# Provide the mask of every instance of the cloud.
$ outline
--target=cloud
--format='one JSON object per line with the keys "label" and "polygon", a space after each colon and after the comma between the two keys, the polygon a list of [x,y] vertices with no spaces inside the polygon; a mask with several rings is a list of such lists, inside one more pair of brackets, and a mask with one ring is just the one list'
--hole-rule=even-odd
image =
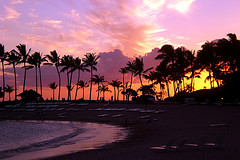
{"label": "cloud", "polygon": [[37,18],[38,16],[35,12],[34,14],[35,10],[33,9],[32,8],[32,12],[28,13],[28,16],[32,18]]}
{"label": "cloud", "polygon": [[20,4],[24,3],[23,0],[12,0],[11,4],[15,5],[16,4]]}
{"label": "cloud", "polygon": [[168,4],[168,8],[170,9],[174,9],[183,14],[187,13],[189,10],[193,2],[197,0],[174,0],[174,1]]}
{"label": "cloud", "polygon": [[18,11],[13,8],[6,6],[4,6],[5,10],[5,14],[1,16],[4,18],[0,18],[1,21],[10,20],[14,20],[18,19],[21,14],[22,13],[16,12]]}

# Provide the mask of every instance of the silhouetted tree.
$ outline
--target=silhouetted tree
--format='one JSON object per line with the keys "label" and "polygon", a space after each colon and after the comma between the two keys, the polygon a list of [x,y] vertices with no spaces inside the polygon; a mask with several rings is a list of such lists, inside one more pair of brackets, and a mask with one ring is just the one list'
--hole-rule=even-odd
{"label": "silhouetted tree", "polygon": [[55,65],[57,71],[59,83],[58,82],[59,87],[58,100],[59,101],[60,101],[61,85],[61,77],[59,69],[60,61],[60,57],[57,53],[55,49],[54,51],[50,51],[50,55],[46,55],[47,59],[48,59],[49,63],[45,63],[45,64],[50,65]]}
{"label": "silhouetted tree", "polygon": [[83,89],[83,98],[82,98],[84,101],[84,88],[86,88],[90,86],[86,83],[88,82],[85,82],[81,80],[80,80],[77,85],[78,86]]}
{"label": "silhouetted tree", "polygon": [[[98,87],[99,89],[100,83],[106,82],[104,80],[104,76],[97,75],[93,75],[92,79],[90,80],[92,81],[99,86]],[[98,101],[99,99],[99,91],[97,88],[98,93],[97,98]]]}
{"label": "silhouetted tree", "polygon": [[24,44],[20,44],[16,46],[18,50],[18,53],[21,58],[20,63],[23,63],[24,73],[24,77],[23,88],[23,92],[25,89],[26,79],[27,69],[26,65],[28,57],[31,51],[31,47],[27,52],[26,47],[26,45]]}
{"label": "silhouetted tree", "polygon": [[90,75],[91,73],[90,82],[90,87],[89,100],[91,100],[92,86],[92,82],[93,70],[97,70],[96,66],[98,62],[98,60],[100,57],[101,56],[97,56],[96,53],[87,53],[83,56],[86,56],[82,59],[83,61],[86,65],[88,67],[90,67]]}
{"label": "silhouetted tree", "polygon": [[11,101],[11,96],[10,95],[13,91],[13,89],[14,91],[13,86],[6,85],[5,92],[9,93],[9,101]]}
{"label": "silhouetted tree", "polygon": [[111,90],[109,90],[108,85],[106,85],[102,84],[102,85],[98,87],[98,91],[103,92],[103,100],[105,100],[105,92],[111,92]]}
{"label": "silhouetted tree", "polygon": [[[128,68],[126,67],[122,68],[120,68],[119,72],[122,73],[123,77],[123,83],[122,81],[123,86],[122,84],[123,88],[124,93],[125,91],[125,85],[123,84],[125,84],[124,80],[124,76],[127,72],[128,74]],[[125,96],[123,93],[123,101],[125,101]]]}
{"label": "silhouetted tree", "polygon": [[54,99],[54,90],[57,88],[58,84],[57,86],[56,82],[52,82],[48,84],[49,86],[53,91],[53,101]]}
{"label": "silhouetted tree", "polygon": [[16,65],[19,64],[21,58],[15,50],[11,50],[10,53],[7,53],[7,59],[5,60],[9,63],[6,65],[12,65],[14,70],[14,78],[15,86],[14,84],[15,90],[15,100],[17,100],[17,86],[16,71]]}
{"label": "silhouetted tree", "polygon": [[2,97],[3,98],[2,101],[4,101],[5,97],[5,91],[4,93],[5,83],[5,79],[4,66],[4,62],[6,59],[8,54],[9,53],[5,52],[4,45],[0,44],[0,58],[2,65],[2,81],[3,85],[2,90],[3,88]]}

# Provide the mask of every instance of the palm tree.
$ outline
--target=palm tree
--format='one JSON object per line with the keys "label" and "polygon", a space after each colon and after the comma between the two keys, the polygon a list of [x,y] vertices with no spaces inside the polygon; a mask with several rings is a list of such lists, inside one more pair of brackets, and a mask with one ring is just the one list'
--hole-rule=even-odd
{"label": "palm tree", "polygon": [[142,95],[150,95],[154,96],[156,93],[155,94],[155,89],[153,84],[149,84],[151,85],[144,85],[139,88],[139,89],[137,90],[142,92]]}
{"label": "palm tree", "polygon": [[176,68],[177,68],[175,63],[176,59],[175,53],[176,53],[173,46],[166,44],[168,45],[163,45],[159,50],[160,54],[156,57],[155,58],[155,59],[160,60],[162,60],[161,63],[166,66],[167,66],[170,71],[171,69],[171,78],[173,81],[174,94],[176,94],[175,84],[176,78],[177,80]]}
{"label": "palm tree", "polygon": [[58,84],[57,86],[56,82],[52,82],[48,84],[49,86],[53,91],[53,102],[54,100],[54,90],[57,88]]}
{"label": "palm tree", "polygon": [[105,92],[111,92],[111,90],[109,90],[108,85],[106,85],[102,84],[102,85],[98,87],[98,91],[103,92],[103,102],[105,99]]}
{"label": "palm tree", "polygon": [[[81,63],[81,60],[78,56],[76,59],[75,57],[74,64],[73,68],[68,72],[72,72],[71,73],[75,71],[76,69],[78,72],[78,76],[77,81],[78,83],[80,79],[80,75],[81,71],[84,72],[85,71],[90,72],[90,70],[85,67],[87,66],[83,63]],[[79,87],[77,86],[76,88],[75,99],[76,101],[77,95],[77,94]]]}
{"label": "palm tree", "polygon": [[38,60],[38,56],[36,51],[35,53],[31,55],[28,57],[27,61],[29,65],[28,64],[27,69],[31,69],[31,68],[35,67],[35,80],[36,92],[38,92],[38,83],[37,79],[38,81],[37,74]]}
{"label": "palm tree", "polygon": [[15,50],[11,50],[10,53],[7,54],[7,59],[5,60],[9,63],[6,65],[12,65],[14,70],[14,76],[15,86],[14,84],[15,90],[15,100],[17,100],[17,87],[16,72],[16,68],[15,68],[17,64],[19,64],[21,58],[17,53]]}
{"label": "palm tree", "polygon": [[3,98],[3,90],[1,86],[0,89],[0,98]]}
{"label": "palm tree", "polygon": [[160,79],[162,78],[165,82],[167,88],[168,96],[169,98],[170,96],[169,85],[170,79],[169,81],[170,70],[169,72],[169,67],[168,65],[164,63],[160,63],[156,68],[157,75],[159,76],[159,80]]}
{"label": "palm tree", "polygon": [[[97,75],[93,75],[92,79],[90,80],[92,81],[99,86],[97,87],[99,88],[100,83],[105,82],[104,80],[104,76]],[[98,91],[97,100],[99,100],[99,90],[96,91]]]}
{"label": "palm tree", "polygon": [[5,81],[4,66],[4,61],[5,61],[7,57],[7,53],[5,52],[4,45],[0,44],[0,59],[2,63],[2,74],[3,80],[2,81],[3,85],[2,89],[3,87],[3,95],[2,99],[3,97],[2,101],[4,101],[5,95],[4,89],[5,87]]}
{"label": "palm tree", "polygon": [[[70,92],[73,90],[74,86],[73,87],[70,85],[66,85],[66,87],[68,91],[68,93],[72,93]],[[71,100],[71,96],[68,96],[68,100]],[[70,94],[68,94],[68,95],[69,95]]]}
{"label": "palm tree", "polygon": [[13,93],[14,88],[13,90],[13,86],[6,85],[5,91],[8,93],[9,93],[9,101],[11,101],[10,95],[12,91]]}
{"label": "palm tree", "polygon": [[33,54],[29,56],[27,62],[31,65],[26,67],[28,69],[35,67],[36,73],[36,93],[37,91],[37,67],[39,71],[40,86],[41,94],[42,97],[42,84],[41,69],[41,64],[46,61],[47,61],[46,58],[47,57],[42,57],[42,53],[41,55],[40,52],[37,52],[33,53]]}
{"label": "palm tree", "polygon": [[[61,64],[59,65],[63,66],[63,67],[60,72],[65,72],[66,70],[67,74],[67,87],[68,85],[70,89],[71,87],[71,81],[72,77],[72,72],[71,72],[68,71],[71,70],[73,68],[74,64],[74,60],[73,56],[68,55],[64,55],[61,60]],[[70,100],[71,96],[71,91],[69,88],[68,93],[68,100]],[[71,75],[69,76],[70,72],[71,73]]]}
{"label": "palm tree", "polygon": [[136,57],[134,61],[134,71],[133,69],[134,73],[134,76],[138,76],[137,75],[139,76],[139,81],[140,79],[141,86],[143,86],[141,77],[143,73],[145,73],[154,68],[152,67],[145,70],[144,71],[144,67],[143,58],[138,58]]}
{"label": "palm tree", "polygon": [[194,86],[195,82],[194,79],[196,78],[200,78],[200,71],[197,71],[200,69],[200,65],[196,56],[195,55],[195,51],[188,51],[186,52],[187,56],[187,60],[189,64],[189,67],[187,69],[187,73],[190,73],[191,83],[190,87],[192,90],[193,92],[194,90]]}
{"label": "palm tree", "polygon": [[122,82],[121,81],[117,81],[116,86],[118,92],[117,93],[117,100],[119,100],[119,95],[120,89],[119,89],[122,85],[121,86]]}
{"label": "palm tree", "polygon": [[135,70],[134,61],[130,62],[132,61],[128,61],[127,65],[126,69],[127,67],[127,70],[131,72],[130,86],[130,90],[132,86],[132,80],[134,73]]}
{"label": "palm tree", "polygon": [[18,54],[21,56],[21,60],[20,63],[23,63],[24,73],[24,78],[23,87],[23,91],[25,91],[26,77],[26,72],[27,70],[26,65],[28,57],[31,51],[31,47],[28,51],[27,53],[26,46],[25,44],[20,44],[16,46],[18,50]]}
{"label": "palm tree", "polygon": [[90,81],[91,82],[90,85],[90,89],[89,100],[91,100],[92,84],[93,70],[97,70],[96,66],[98,62],[98,60],[100,57],[101,56],[97,56],[96,53],[87,53],[83,56],[86,56],[82,59],[83,61],[86,65],[88,67],[90,67],[90,72],[91,76]]}
{"label": "palm tree", "polygon": [[46,55],[46,56],[49,61],[50,62],[45,64],[51,65],[55,65],[57,71],[59,83],[58,82],[59,87],[58,100],[59,102],[60,100],[61,95],[60,97],[61,89],[61,77],[59,69],[60,61],[60,57],[57,53],[55,49],[54,51],[50,51],[50,55]]}
{"label": "palm tree", "polygon": [[41,72],[41,68],[40,67],[43,62],[47,61],[45,55],[43,58],[42,54],[39,53],[41,52],[37,52],[38,54],[37,53],[38,57],[38,65],[39,73],[40,83],[41,95],[42,97],[42,81]]}
{"label": "palm tree", "polygon": [[114,89],[114,100],[115,102],[117,97],[116,96],[116,86],[118,90],[118,94],[119,92],[119,88],[122,82],[120,82],[120,81],[116,79],[117,80],[111,80],[113,81],[109,82],[109,86],[110,84]]}
{"label": "palm tree", "polygon": [[[126,67],[122,68],[120,68],[119,72],[123,74],[123,83],[122,81],[123,87],[123,92],[125,92],[125,87],[124,83],[125,85],[124,80],[124,76],[127,72],[128,74],[128,68]],[[125,101],[125,96],[123,93],[123,101]]]}
{"label": "palm tree", "polygon": [[77,87],[78,86],[83,89],[83,101],[84,99],[84,88],[89,87],[89,86],[86,81],[85,83],[83,80],[81,80],[77,83]]}

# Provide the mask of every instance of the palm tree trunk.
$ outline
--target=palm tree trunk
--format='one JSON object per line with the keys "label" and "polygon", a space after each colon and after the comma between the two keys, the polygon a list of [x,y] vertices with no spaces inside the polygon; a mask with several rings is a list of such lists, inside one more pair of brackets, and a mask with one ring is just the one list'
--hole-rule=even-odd
{"label": "palm tree trunk", "polygon": [[141,74],[139,74],[139,79],[142,87],[142,83]]}
{"label": "palm tree trunk", "polygon": [[42,83],[41,70],[39,65],[39,72],[40,84],[41,95],[42,97]]}
{"label": "palm tree trunk", "polygon": [[25,87],[26,79],[26,67],[25,69],[26,66],[24,61],[24,78],[23,89],[23,93],[25,91]]}
{"label": "palm tree trunk", "polygon": [[[78,69],[78,75],[77,84],[79,82],[80,78],[80,69]],[[78,85],[76,85],[75,100],[76,100],[77,96],[78,89]]]}
{"label": "palm tree trunk", "polygon": [[117,92],[118,90],[117,97],[117,101],[119,101],[119,87],[117,87]]}
{"label": "palm tree trunk", "polygon": [[116,95],[115,86],[114,89],[114,101],[116,101]]}
{"label": "palm tree trunk", "polygon": [[90,86],[90,92],[89,99],[91,102],[91,98],[92,86],[92,73],[93,67],[91,65],[91,76],[90,83],[91,81]]}
{"label": "palm tree trunk", "polygon": [[10,91],[9,94],[9,101],[11,101]]}
{"label": "palm tree trunk", "polygon": [[84,86],[83,88],[83,101],[84,99]]}
{"label": "palm tree trunk", "polygon": [[[97,101],[99,98],[99,91],[98,89]],[[100,85],[98,82],[98,88],[99,90],[99,85]]]}
{"label": "palm tree trunk", "polygon": [[183,76],[183,91],[185,91],[185,81]]}
{"label": "palm tree trunk", "polygon": [[72,80],[72,76],[73,72],[71,72],[70,79],[70,84],[69,97],[70,101],[71,99],[71,88]]}
{"label": "palm tree trunk", "polygon": [[57,71],[59,80],[59,88],[58,101],[60,101],[60,97],[61,85],[61,78],[60,73],[57,65],[56,67]]}
{"label": "palm tree trunk", "polygon": [[36,92],[38,92],[37,81],[37,66],[35,66],[35,70],[36,78]]}
{"label": "palm tree trunk", "polygon": [[53,90],[53,102],[54,100],[54,88]]}
{"label": "palm tree trunk", "polygon": [[167,81],[166,79],[165,82],[167,87],[168,97],[170,97],[169,86],[168,82]]}
{"label": "palm tree trunk", "polygon": [[17,89],[16,76],[16,72],[15,65],[13,65],[14,70],[14,74],[15,86],[15,100],[17,100]]}
{"label": "palm tree trunk", "polygon": [[[124,79],[124,73],[123,75],[123,92],[125,92],[125,88]],[[123,101],[125,101],[125,95],[123,94],[122,93],[123,97]]]}
{"label": "palm tree trunk", "polygon": [[5,80],[4,67],[4,60],[2,60],[2,72],[3,76],[2,74],[3,80],[3,97],[2,101],[4,101],[5,97]]}
{"label": "palm tree trunk", "polygon": [[132,83],[133,71],[131,75],[130,86],[130,90],[132,86]]}
{"label": "palm tree trunk", "polygon": [[[68,69],[67,70],[67,78],[68,86],[70,86],[69,76]],[[67,100],[69,100],[70,96],[70,90],[68,88],[68,96]]]}
{"label": "palm tree trunk", "polygon": [[176,90],[175,81],[173,81],[173,85],[174,93],[174,97],[176,94]]}
{"label": "palm tree trunk", "polygon": [[105,91],[103,91],[103,102],[105,99]]}

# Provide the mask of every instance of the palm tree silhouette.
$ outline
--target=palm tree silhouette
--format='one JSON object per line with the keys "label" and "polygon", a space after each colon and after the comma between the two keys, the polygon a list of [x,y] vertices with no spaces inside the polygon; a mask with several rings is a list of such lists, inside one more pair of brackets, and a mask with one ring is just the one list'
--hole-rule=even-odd
{"label": "palm tree silhouette", "polygon": [[53,102],[54,100],[54,90],[57,88],[58,84],[57,86],[56,82],[52,82],[48,84],[49,86],[53,91]]}
{"label": "palm tree silhouette", "polygon": [[165,82],[167,88],[168,96],[169,98],[170,96],[169,85],[170,79],[169,81],[170,70],[169,72],[169,67],[168,65],[164,63],[160,63],[156,68],[157,75],[159,76],[159,80],[160,79],[162,78]]}
{"label": "palm tree silhouette", "polygon": [[131,72],[130,86],[130,90],[132,86],[132,80],[134,73],[135,70],[134,61],[130,62],[132,61],[128,61],[127,65],[126,69],[127,67],[127,70]]}
{"label": "palm tree silhouette", "polygon": [[83,56],[86,56],[82,59],[83,61],[86,65],[88,67],[90,67],[90,75],[91,73],[90,82],[90,89],[89,100],[91,100],[92,86],[92,80],[93,74],[93,70],[97,70],[96,66],[98,62],[98,60],[100,57],[101,56],[97,56],[96,53],[87,53]]}
{"label": "palm tree silhouette", "polygon": [[179,78],[176,76],[178,76],[176,72],[177,67],[175,61],[176,63],[176,53],[173,46],[171,45],[163,45],[159,50],[160,54],[156,57],[155,58],[155,59],[160,60],[162,60],[161,63],[166,66],[167,66],[169,71],[170,71],[171,75],[170,79],[173,80],[174,95],[175,93],[176,95],[176,90],[175,81]]}
{"label": "palm tree silhouette", "polygon": [[26,65],[28,57],[31,51],[31,47],[28,51],[27,53],[26,46],[25,44],[20,44],[16,46],[18,50],[18,53],[21,58],[20,64],[21,63],[23,63],[24,73],[24,78],[23,87],[23,91],[25,91],[26,77],[26,73],[27,75],[26,71],[27,71]]}
{"label": "palm tree silhouette", "polygon": [[186,72],[189,73],[190,73],[191,82],[191,86],[190,84],[191,91],[194,91],[195,78],[201,78],[200,75],[200,71],[198,71],[200,68],[200,63],[198,61],[197,57],[195,55],[195,51],[186,51],[187,56],[187,60],[189,64],[189,67],[188,67]]}
{"label": "palm tree silhouette", "polygon": [[154,68],[152,67],[145,70],[144,71],[144,67],[143,58],[138,58],[136,57],[134,61],[134,66],[133,70],[134,72],[134,76],[138,76],[137,75],[139,76],[139,81],[140,79],[141,86],[143,86],[142,81],[142,77],[141,79],[142,74],[147,72],[152,69]]}
{"label": "palm tree silhouette", "polygon": [[11,101],[11,97],[10,96],[11,92],[13,92],[14,88],[13,90],[13,86],[6,85],[5,91],[8,93],[9,93],[9,101]]}
{"label": "palm tree silhouette", "polygon": [[1,86],[0,89],[0,98],[3,98],[3,90]]}
{"label": "palm tree silhouette", "polygon": [[41,64],[46,61],[47,61],[46,58],[47,57],[42,57],[42,54],[41,56],[40,52],[37,52],[33,53],[33,54],[29,56],[27,62],[31,65],[26,67],[28,69],[35,67],[36,77],[36,93],[38,88],[37,85],[37,67],[39,71],[40,86],[41,95],[42,97],[42,83],[41,68]]}
{"label": "palm tree silhouette", "polygon": [[7,52],[5,52],[4,45],[0,44],[0,59],[2,63],[2,74],[3,80],[2,81],[3,85],[2,89],[3,87],[3,92],[2,99],[3,97],[2,101],[4,101],[5,97],[5,91],[4,93],[5,84],[5,80],[4,65],[4,61],[6,60],[7,56]]}
{"label": "palm tree silhouette", "polygon": [[[64,55],[61,59],[61,64],[59,65],[63,66],[63,67],[60,72],[65,72],[66,70],[67,74],[67,85],[68,87],[66,88],[69,88],[68,91],[68,100],[72,99],[71,98],[71,90],[73,89],[69,89],[71,88],[72,73],[73,72],[69,72],[69,70],[71,70],[73,68],[74,64],[74,58],[72,56],[68,55]],[[71,73],[71,75],[69,75],[70,73]]]}
{"label": "palm tree silhouette", "polygon": [[15,90],[15,100],[17,100],[17,86],[16,71],[16,65],[19,64],[21,58],[15,50],[11,50],[10,53],[7,54],[7,59],[5,60],[9,63],[6,65],[12,65],[14,70],[14,76],[15,86],[14,84]]}
{"label": "palm tree silhouette", "polygon": [[[90,70],[85,67],[87,66],[83,63],[82,63],[80,58],[79,57],[75,58],[74,62],[74,66],[73,67],[69,72],[73,73],[76,69],[78,71],[77,82],[79,82],[81,73],[81,71],[84,72],[85,71],[90,72]],[[75,99],[76,101],[77,95],[77,94],[79,87],[77,86],[76,88]]]}
{"label": "palm tree silhouette", "polygon": [[111,92],[111,90],[109,90],[108,85],[106,85],[102,84],[102,85],[98,87],[98,91],[103,92],[103,102],[105,99],[105,92]]}
{"label": "palm tree silhouette", "polygon": [[77,87],[78,86],[83,89],[83,98],[82,98],[84,101],[84,88],[89,87],[89,86],[86,81],[85,83],[83,80],[81,80],[77,83]]}
{"label": "palm tree silhouette", "polygon": [[113,81],[109,82],[109,86],[110,84],[114,89],[114,100],[115,102],[117,98],[116,95],[116,86],[118,90],[118,96],[119,94],[119,88],[122,82],[121,82],[117,79],[115,80],[111,80]]}
{"label": "palm tree silhouette", "polygon": [[59,102],[61,97],[60,95],[61,91],[61,77],[59,69],[60,61],[60,57],[57,53],[55,49],[54,51],[50,51],[50,55],[46,55],[46,56],[49,61],[49,63],[45,63],[45,64],[50,65],[55,65],[57,71],[59,83],[58,82],[59,87],[58,100]]}
{"label": "palm tree silhouette", "polygon": [[[97,75],[93,75],[92,79],[90,80],[92,81],[99,86],[98,87],[99,89],[100,83],[106,82],[104,80],[104,76]],[[99,99],[99,91],[97,88],[98,93],[97,98],[98,101]]]}
{"label": "palm tree silhouette", "polygon": [[[122,73],[123,77],[123,83],[122,81],[123,87],[123,92],[125,92],[125,87],[124,76],[127,72],[128,74],[128,68],[126,67],[122,68],[120,68],[119,72]],[[123,101],[125,101],[125,96],[123,93]]]}

